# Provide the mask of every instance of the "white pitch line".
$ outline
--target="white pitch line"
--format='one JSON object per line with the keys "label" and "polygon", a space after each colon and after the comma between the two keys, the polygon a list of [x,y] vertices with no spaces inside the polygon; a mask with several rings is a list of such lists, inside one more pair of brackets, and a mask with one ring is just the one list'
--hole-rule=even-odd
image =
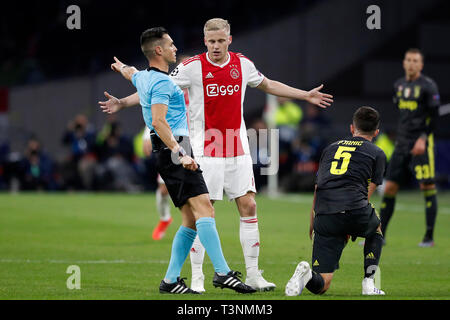
{"label": "white pitch line", "polygon": [[[10,263],[33,264],[43,263],[58,264],[72,265],[81,264],[79,265],[88,264],[168,264],[170,261],[160,260],[134,261],[118,260],[58,260],[42,260],[20,259],[0,259],[0,263]],[[440,262],[430,262],[414,261],[410,261],[409,264],[422,265],[440,265]],[[271,261],[265,261],[264,264],[276,265],[280,263]],[[230,262],[234,265],[242,265],[245,263],[236,261]],[[299,261],[291,261],[286,264],[293,265],[297,265]],[[402,262],[391,262],[388,264],[392,265],[403,264]],[[359,262],[346,262],[346,264],[359,264]],[[212,264],[209,262],[204,262],[207,264]]]}

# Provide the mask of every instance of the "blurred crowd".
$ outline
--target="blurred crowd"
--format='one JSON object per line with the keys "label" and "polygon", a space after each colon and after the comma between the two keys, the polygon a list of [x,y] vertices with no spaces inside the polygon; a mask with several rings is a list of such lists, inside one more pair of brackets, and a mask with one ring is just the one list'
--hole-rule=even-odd
{"label": "blurred crowd", "polygon": [[[85,114],[79,114],[69,121],[60,141],[66,152],[64,157],[56,162],[55,157],[46,152],[42,141],[36,136],[31,136],[28,140],[23,152],[12,152],[7,145],[0,146],[0,190],[18,191],[23,190],[69,191],[112,191],[135,192],[157,189],[155,157],[145,155],[143,137],[144,128],[134,136],[127,136],[122,132],[120,122],[115,115],[109,115],[104,125],[100,128],[95,128]],[[278,183],[280,192],[309,191],[314,187],[315,176],[322,151],[335,138],[331,121],[324,110],[309,104],[301,105],[289,99],[277,98],[277,107],[273,115],[274,125],[279,134],[279,158]],[[270,165],[270,152],[267,145],[259,139],[250,140],[251,155],[254,161],[255,182],[258,190],[263,191],[267,183],[267,176],[262,173],[261,169]],[[393,137],[382,133],[377,142],[388,155],[393,151]],[[267,124],[261,117],[249,121],[249,128],[255,129],[258,136],[262,129],[269,129]]]}
{"label": "blurred crowd", "polygon": [[6,145],[0,148],[0,190],[9,190],[13,191],[26,190],[38,190],[55,191],[59,190],[114,191],[137,192],[148,189],[156,189],[156,172],[153,159],[145,157],[142,151],[143,147],[142,130],[134,137],[129,137],[123,134],[120,123],[114,115],[108,117],[106,122],[100,130],[96,130],[85,115],[79,114],[67,124],[67,128],[61,137],[61,143],[67,151],[66,155],[62,161],[57,161],[45,151],[41,141],[35,136],[30,137],[23,152],[11,152]]}
{"label": "blurred crowd", "polygon": [[[312,191],[316,181],[316,176],[322,152],[327,145],[350,134],[350,131],[342,136],[341,132],[337,133],[336,128],[325,110],[308,103],[301,105],[297,102],[280,96],[277,100],[277,106],[275,112],[270,116],[274,118],[274,128],[278,129],[279,137],[279,155],[278,192]],[[267,155],[271,152],[261,149],[260,144],[250,144],[252,158],[257,160],[254,169],[256,185],[261,190],[268,184],[267,176],[261,175],[261,168],[267,167],[268,160],[261,159],[261,155]],[[394,149],[395,134],[390,131],[382,131],[374,141],[386,154],[388,161]],[[269,129],[264,119],[258,118],[251,123],[250,127],[254,129]]]}
{"label": "blurred crowd", "polygon": [[[279,137],[279,159],[278,184],[280,192],[286,192],[302,190],[306,190],[310,191],[313,187],[315,182],[315,176],[322,151],[330,141],[330,137],[331,123],[330,119],[322,109],[308,103],[302,107],[298,102],[285,98],[278,97],[277,100],[277,107],[272,117],[274,117],[274,127],[278,129]],[[260,168],[265,166],[263,161],[254,164],[255,179],[258,187],[263,188],[267,183],[267,177],[260,174]],[[266,123],[261,119],[257,119],[251,123],[251,127],[255,129],[267,129]],[[260,151],[256,145],[251,146],[252,152],[252,157],[255,158]]]}

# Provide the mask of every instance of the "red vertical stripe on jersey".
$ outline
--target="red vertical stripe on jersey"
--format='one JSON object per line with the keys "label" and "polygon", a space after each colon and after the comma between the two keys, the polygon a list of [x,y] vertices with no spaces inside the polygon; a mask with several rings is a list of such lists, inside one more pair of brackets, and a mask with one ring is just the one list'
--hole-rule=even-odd
{"label": "red vertical stripe on jersey", "polygon": [[188,89],[183,89],[185,102],[186,108],[186,113],[188,128],[188,130],[190,130],[190,126],[189,109],[189,96]]}
{"label": "red vertical stripe on jersey", "polygon": [[240,132],[242,117],[241,92],[242,94],[242,72],[240,59],[234,53],[230,52],[230,61],[226,66],[222,67],[215,66],[208,61],[205,53],[200,56],[202,67],[202,73],[204,96],[205,129],[204,156],[219,157],[233,157],[245,154],[244,153],[240,136]]}

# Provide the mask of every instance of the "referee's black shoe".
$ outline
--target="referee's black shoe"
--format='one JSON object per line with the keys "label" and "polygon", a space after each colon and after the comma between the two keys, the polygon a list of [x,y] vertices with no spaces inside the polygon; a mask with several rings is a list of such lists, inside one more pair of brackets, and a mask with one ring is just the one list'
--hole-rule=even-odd
{"label": "referee's black shoe", "polygon": [[177,277],[177,282],[168,284],[163,280],[161,281],[159,289],[160,293],[165,294],[201,294],[198,292],[193,290],[186,286],[185,281],[184,283],[184,278]]}
{"label": "referee's black shoe", "polygon": [[253,293],[257,291],[244,283],[239,279],[242,275],[240,272],[231,270],[228,274],[224,275],[220,275],[217,273],[214,274],[213,283],[214,287],[227,288],[231,289],[239,293]]}

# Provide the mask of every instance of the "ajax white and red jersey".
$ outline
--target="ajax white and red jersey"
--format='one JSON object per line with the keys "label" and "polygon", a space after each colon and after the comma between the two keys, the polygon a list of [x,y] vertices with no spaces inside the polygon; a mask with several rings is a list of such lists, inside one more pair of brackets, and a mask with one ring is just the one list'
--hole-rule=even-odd
{"label": "ajax white and red jersey", "polygon": [[239,156],[250,153],[243,113],[243,104],[247,85],[251,87],[256,87],[263,81],[264,77],[256,68],[251,60],[239,53],[229,52],[228,60],[224,64],[219,65],[211,61],[206,53],[194,56],[184,61],[172,72],[171,76],[175,83],[183,89],[187,88],[189,92],[188,120],[191,144],[195,156],[216,157],[226,158]]}

